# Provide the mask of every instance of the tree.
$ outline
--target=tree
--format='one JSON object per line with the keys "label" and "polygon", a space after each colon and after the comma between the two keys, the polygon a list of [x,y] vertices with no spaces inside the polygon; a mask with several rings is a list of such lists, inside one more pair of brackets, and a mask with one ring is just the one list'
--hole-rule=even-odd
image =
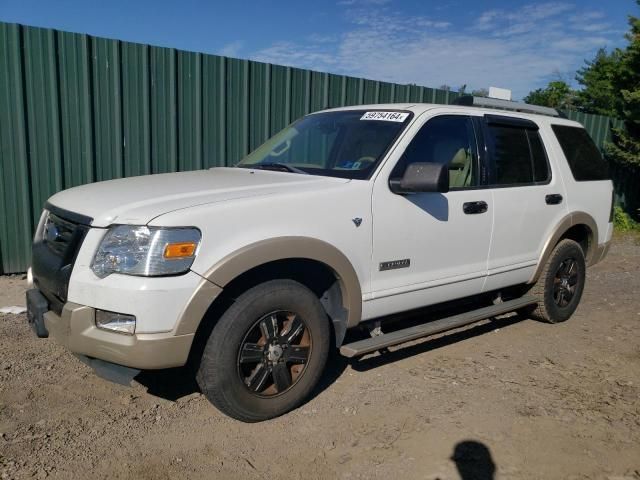
{"label": "tree", "polygon": [[577,92],[576,105],[582,112],[611,116],[616,116],[615,104],[620,100],[620,96],[613,84],[613,80],[620,63],[621,51],[617,49],[609,53],[602,47],[597,53],[594,59],[590,61],[585,61],[585,66],[576,72],[576,80],[583,88]]}
{"label": "tree", "polygon": [[471,94],[475,97],[488,97],[489,95],[489,90],[486,88],[481,88],[479,89],[473,90]]}
{"label": "tree", "polygon": [[[614,130],[613,141],[607,148],[607,153],[613,161],[619,164],[640,168],[640,18],[630,15],[629,22],[631,29],[626,37],[629,41],[629,45],[619,52],[620,57],[619,63],[612,76],[612,86],[622,100],[615,102],[615,112],[617,117],[623,120],[624,128]],[[635,1],[640,7],[640,0]]]}
{"label": "tree", "polygon": [[564,109],[573,107],[576,99],[576,92],[563,80],[550,81],[547,87],[537,89],[529,93],[523,100],[527,103],[542,106]]}

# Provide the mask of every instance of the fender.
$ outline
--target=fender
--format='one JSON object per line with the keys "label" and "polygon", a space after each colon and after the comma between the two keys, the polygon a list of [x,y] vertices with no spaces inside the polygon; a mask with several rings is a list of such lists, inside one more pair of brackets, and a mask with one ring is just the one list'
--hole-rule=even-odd
{"label": "fender", "polygon": [[323,241],[308,237],[288,236],[262,240],[243,247],[223,258],[202,275],[204,280],[192,296],[181,316],[177,331],[183,333],[187,331],[193,333],[208,308],[227,285],[240,275],[258,266],[274,261],[292,258],[313,260],[325,264],[334,271],[341,294],[343,318],[334,318],[334,323],[339,323],[342,331],[359,324],[362,312],[362,295],[360,283],[353,265],[342,252],[332,245]]}
{"label": "fender", "polygon": [[548,239],[544,246],[535,271],[528,283],[532,284],[537,281],[554,248],[562,237],[572,227],[576,225],[585,225],[590,231],[587,250],[585,257],[585,261],[587,265],[591,265],[594,261],[594,254],[597,248],[598,242],[598,228],[596,223],[592,216],[584,212],[573,212],[564,217],[553,230],[551,235]]}

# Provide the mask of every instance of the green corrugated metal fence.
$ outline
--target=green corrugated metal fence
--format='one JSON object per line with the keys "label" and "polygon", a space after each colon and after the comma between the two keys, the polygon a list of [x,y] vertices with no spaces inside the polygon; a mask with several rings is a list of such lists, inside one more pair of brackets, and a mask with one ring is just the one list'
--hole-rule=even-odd
{"label": "green corrugated metal fence", "polygon": [[621,120],[601,115],[590,114],[574,111],[567,111],[569,110],[563,112],[569,119],[577,121],[583,124],[595,142],[600,148],[604,147],[605,143],[611,141],[611,132],[612,128],[618,128],[622,127],[623,123]]}
{"label": "green corrugated metal fence", "polygon": [[[29,263],[30,239],[45,200],[59,190],[85,183],[135,175],[197,169],[233,164],[273,134],[304,114],[324,108],[367,103],[410,102],[448,103],[458,97],[457,93],[411,85],[401,85],[210,55],[175,50],[0,22],[0,223],[0,273],[24,272]],[[612,119],[568,112],[583,122],[600,146],[608,138]]]}

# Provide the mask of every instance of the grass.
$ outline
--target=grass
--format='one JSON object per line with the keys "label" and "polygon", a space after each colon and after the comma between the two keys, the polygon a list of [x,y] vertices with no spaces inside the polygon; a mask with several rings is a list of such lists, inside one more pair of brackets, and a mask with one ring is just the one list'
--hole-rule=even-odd
{"label": "grass", "polygon": [[633,242],[633,244],[640,246],[640,222],[635,221],[634,219],[619,206],[614,206],[614,236],[619,240],[626,239]]}
{"label": "grass", "polygon": [[614,228],[616,232],[625,233],[640,233],[640,223],[635,221],[634,219],[619,206],[614,206]]}

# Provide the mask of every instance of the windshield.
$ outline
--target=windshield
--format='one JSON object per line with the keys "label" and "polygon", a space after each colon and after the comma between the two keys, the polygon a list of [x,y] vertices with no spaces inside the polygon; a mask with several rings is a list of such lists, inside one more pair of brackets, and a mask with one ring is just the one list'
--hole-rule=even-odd
{"label": "windshield", "polygon": [[306,116],[280,132],[239,162],[238,167],[247,168],[261,168],[273,170],[357,179],[368,179],[385,153],[409,122],[412,113],[400,111],[383,111],[349,110],[345,111],[319,113]]}

